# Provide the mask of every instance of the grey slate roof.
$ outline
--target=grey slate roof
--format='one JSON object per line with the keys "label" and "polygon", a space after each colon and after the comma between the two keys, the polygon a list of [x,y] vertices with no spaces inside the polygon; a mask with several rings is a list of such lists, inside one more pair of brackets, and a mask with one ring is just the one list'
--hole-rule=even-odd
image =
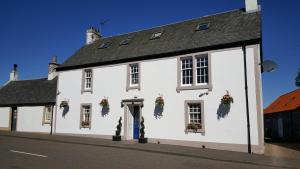
{"label": "grey slate roof", "polygon": [[47,78],[42,78],[44,79],[27,80],[19,81],[12,81],[7,84],[0,89],[0,107],[26,105],[35,105],[54,104],[56,100],[56,98],[57,78],[56,78],[52,80],[48,80]]}
{"label": "grey slate roof", "polygon": [[[163,57],[163,54],[192,50],[208,47],[249,41],[254,40],[260,41],[261,37],[261,30],[260,11],[251,13],[246,13],[244,9],[241,9],[213,15],[207,16],[178,23],[162,26],[136,32],[110,37],[100,39],[92,44],[84,46],[80,49],[72,56],[59,66],[58,70],[71,69],[79,67],[86,67],[91,65],[102,64],[113,62],[121,62],[127,59],[146,59],[153,56]],[[210,24],[209,29],[200,31],[195,31],[196,25],[207,22]],[[162,32],[161,39],[149,40],[152,34],[157,32]],[[129,37],[132,38],[128,45],[119,46],[119,42]],[[110,43],[109,48],[99,49],[99,45],[109,42]]]}

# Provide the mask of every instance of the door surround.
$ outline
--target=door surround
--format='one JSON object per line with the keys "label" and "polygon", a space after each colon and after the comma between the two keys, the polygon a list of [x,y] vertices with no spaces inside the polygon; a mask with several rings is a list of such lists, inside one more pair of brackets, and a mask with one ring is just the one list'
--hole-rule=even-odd
{"label": "door surround", "polygon": [[140,108],[140,112],[139,110],[140,115],[140,119],[141,121],[142,113],[143,103],[144,99],[123,99],[121,102],[121,107],[124,107],[124,137],[123,135],[124,140],[130,140],[133,138],[130,138],[130,131],[128,131],[129,129],[128,122],[130,113],[129,108],[129,106],[139,106]]}

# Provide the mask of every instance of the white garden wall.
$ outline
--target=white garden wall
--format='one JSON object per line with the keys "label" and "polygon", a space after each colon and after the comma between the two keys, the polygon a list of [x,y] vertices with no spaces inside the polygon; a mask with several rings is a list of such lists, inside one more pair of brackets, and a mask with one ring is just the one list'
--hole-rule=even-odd
{"label": "white garden wall", "polygon": [[29,107],[18,107],[17,124],[17,131],[22,132],[33,132],[50,133],[51,126],[49,125],[51,124],[43,124],[43,118],[44,106],[31,106]]}
{"label": "white garden wall", "polygon": [[10,108],[8,107],[0,107],[0,130],[10,130]]}
{"label": "white garden wall", "polygon": [[[59,78],[57,104],[59,105],[62,100],[69,100],[69,112],[63,116],[62,109],[57,108],[55,133],[81,134],[104,135],[113,135],[115,131],[119,117],[122,116],[124,121],[124,110],[121,106],[121,99],[132,99],[135,97],[144,99],[144,106],[142,109],[142,116],[145,118],[146,136],[155,140],[165,139],[170,140],[193,141],[201,143],[219,143],[231,145],[247,145],[247,139],[246,107],[245,98],[244,71],[243,53],[242,48],[234,48],[223,50],[211,51],[211,65],[212,91],[207,95],[199,97],[199,94],[209,91],[207,89],[176,91],[177,83],[177,57],[143,61],[141,62],[141,90],[132,90],[126,91],[127,64],[120,64],[108,66],[93,67],[93,93],[81,93],[82,73],[82,69],[59,72]],[[257,107],[257,87],[255,77],[254,53],[259,46],[251,46],[247,48],[247,58],[249,101],[251,130],[251,143],[258,146],[260,140],[258,131],[260,130],[262,123],[258,125]],[[185,121],[184,100],[204,100],[204,109],[205,133],[185,133]],[[83,103],[92,103],[92,123],[91,129],[80,129],[79,125],[80,117],[80,105]],[[221,98],[226,92],[227,89],[233,97],[234,100],[229,113],[225,118],[218,119],[217,113]],[[159,118],[154,117],[155,100],[159,93],[163,95],[165,102],[163,116]],[[105,115],[101,115],[101,107],[99,103],[103,97],[108,97],[110,108],[109,114]],[[124,127],[121,132],[124,133]]]}

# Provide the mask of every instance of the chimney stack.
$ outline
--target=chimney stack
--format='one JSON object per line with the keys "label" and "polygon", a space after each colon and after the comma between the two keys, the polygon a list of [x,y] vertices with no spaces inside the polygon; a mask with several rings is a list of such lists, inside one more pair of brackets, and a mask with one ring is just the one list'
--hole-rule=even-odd
{"label": "chimney stack", "polygon": [[48,80],[50,80],[54,79],[57,75],[56,69],[59,65],[57,62],[57,56],[53,56],[51,62],[49,63],[48,70]]}
{"label": "chimney stack", "polygon": [[245,9],[247,13],[252,12],[258,11],[259,9],[258,0],[245,0]]}
{"label": "chimney stack", "polygon": [[100,34],[99,30],[93,27],[89,27],[91,28],[87,29],[86,34],[86,43],[87,45],[91,44],[97,40],[99,40],[101,38],[101,34]]}
{"label": "chimney stack", "polygon": [[13,67],[13,69],[11,73],[10,74],[10,81],[17,81],[18,79],[18,73],[17,69],[18,65],[16,64],[14,64]]}

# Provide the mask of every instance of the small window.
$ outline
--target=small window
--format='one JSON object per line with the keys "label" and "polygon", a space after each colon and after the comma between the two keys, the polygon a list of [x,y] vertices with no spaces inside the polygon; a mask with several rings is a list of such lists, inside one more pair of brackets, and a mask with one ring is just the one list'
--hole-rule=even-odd
{"label": "small window", "polygon": [[120,42],[120,46],[124,45],[128,45],[130,41],[130,38],[126,38],[128,39],[125,39]]}
{"label": "small window", "polygon": [[156,32],[158,33],[153,33],[150,38],[150,40],[159,39],[161,37],[162,33],[160,32]]}
{"label": "small window", "polygon": [[80,120],[81,118],[80,124],[81,128],[91,128],[91,105],[89,104],[85,105],[82,105],[81,108],[81,116]]}
{"label": "small window", "polygon": [[104,49],[109,47],[109,43],[108,42],[107,43],[103,43],[97,48],[101,49]]}
{"label": "small window", "polygon": [[203,116],[204,118],[203,111],[203,101],[195,101],[191,100],[193,101],[185,101],[186,125],[186,131],[189,132],[203,132],[204,130],[204,123]]}
{"label": "small window", "polygon": [[139,69],[138,64],[131,64],[130,67],[130,86],[137,86],[139,83]]}
{"label": "small window", "polygon": [[91,69],[87,69],[85,70],[84,71],[84,88],[83,86],[84,91],[87,91],[92,90],[92,71]]}
{"label": "small window", "polygon": [[51,124],[52,116],[52,106],[45,106],[44,109],[43,120],[43,124]]}
{"label": "small window", "polygon": [[192,85],[193,83],[193,58],[185,58],[181,60],[181,64],[182,80],[182,85]]}
{"label": "small window", "polygon": [[140,63],[134,63],[132,64],[128,64],[127,67],[127,78],[126,91],[133,89],[137,89],[140,90],[141,75],[140,77],[141,70],[140,67]]}
{"label": "small window", "polygon": [[200,23],[202,24],[198,24],[196,28],[196,32],[197,31],[205,30],[209,28],[209,23]]}

